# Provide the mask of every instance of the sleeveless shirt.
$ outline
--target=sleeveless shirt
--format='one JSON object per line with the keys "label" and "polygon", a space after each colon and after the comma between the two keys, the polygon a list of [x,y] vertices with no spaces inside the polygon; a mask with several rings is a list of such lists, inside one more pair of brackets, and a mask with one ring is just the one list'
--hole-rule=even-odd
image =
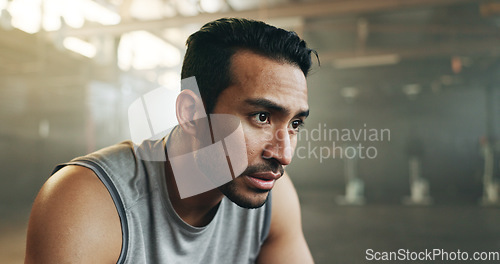
{"label": "sleeveless shirt", "polygon": [[[122,238],[122,248],[118,263],[128,263],[132,264],[147,263],[212,264],[233,263],[254,263],[270,228],[271,206],[271,192],[265,205],[256,209],[245,209],[238,206],[224,196],[220,203],[215,215],[208,225],[201,227],[195,227],[188,224],[181,219],[175,211],[169,199],[165,176],[165,161],[147,161],[140,158],[131,141],[126,141],[82,157],[76,158],[67,163],[59,165],[55,168],[54,173],[66,165],[79,165],[92,170],[106,187],[110,194],[116,207],[121,222]],[[165,146],[164,140],[150,141],[150,147],[164,152]]]}

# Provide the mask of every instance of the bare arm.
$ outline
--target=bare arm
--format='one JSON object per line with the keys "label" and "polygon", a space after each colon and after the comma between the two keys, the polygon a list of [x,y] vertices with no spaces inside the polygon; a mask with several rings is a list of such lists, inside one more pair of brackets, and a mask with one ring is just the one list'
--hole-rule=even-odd
{"label": "bare arm", "polygon": [[297,194],[290,179],[286,173],[277,181],[273,191],[272,209],[271,228],[268,236],[262,247],[257,263],[266,263],[309,264],[314,262],[303,234],[301,220],[300,206]]}
{"label": "bare arm", "polygon": [[121,251],[121,229],[119,217],[111,197],[104,185],[91,170],[78,166],[67,166],[56,173],[45,183],[34,202],[30,218],[28,229],[25,264],[40,263],[116,263]]}

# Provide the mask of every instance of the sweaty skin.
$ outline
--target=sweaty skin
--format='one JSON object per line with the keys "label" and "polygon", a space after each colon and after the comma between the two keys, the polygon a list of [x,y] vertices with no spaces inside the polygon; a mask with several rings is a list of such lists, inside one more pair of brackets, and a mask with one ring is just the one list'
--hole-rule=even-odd
{"label": "sweaty skin", "polygon": [[[116,263],[120,254],[122,239],[120,220],[112,199],[105,187],[91,170],[76,166],[67,166],[56,173],[44,184],[34,203],[29,223],[25,263]],[[290,163],[297,142],[296,129],[308,115],[307,88],[304,75],[297,66],[272,60],[248,51],[238,51],[231,59],[231,69],[235,82],[220,94],[214,112],[231,114],[240,118],[244,130],[249,166],[258,166],[271,163],[284,167]],[[297,195],[290,178],[285,173],[273,182],[273,201],[270,233],[261,250],[257,263],[314,263],[302,231],[300,207]],[[194,226],[204,226],[212,219],[218,205],[224,195],[234,200],[253,206],[261,205],[266,199],[269,192],[253,184],[248,175],[241,175],[224,187],[181,200],[176,192],[172,176],[166,174],[171,202],[179,216],[186,222]],[[179,97],[177,107],[179,123],[183,125],[182,118],[196,116],[196,99],[188,91]],[[189,134],[189,127],[181,126],[180,133]]]}

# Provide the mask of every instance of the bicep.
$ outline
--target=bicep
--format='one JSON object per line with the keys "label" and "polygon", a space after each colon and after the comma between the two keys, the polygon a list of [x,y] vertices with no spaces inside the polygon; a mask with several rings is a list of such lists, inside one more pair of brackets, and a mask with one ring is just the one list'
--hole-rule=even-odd
{"label": "bicep", "polygon": [[67,166],[52,176],[43,186],[34,202],[29,221],[25,263],[116,263],[121,249],[121,231],[119,218],[113,202],[107,190],[94,173],[82,167],[74,166]]}
{"label": "bicep", "polygon": [[273,192],[272,217],[271,222],[271,229],[268,237],[262,246],[257,263],[314,263],[303,233],[302,228],[300,206],[297,194],[289,177],[286,174],[277,182]]}

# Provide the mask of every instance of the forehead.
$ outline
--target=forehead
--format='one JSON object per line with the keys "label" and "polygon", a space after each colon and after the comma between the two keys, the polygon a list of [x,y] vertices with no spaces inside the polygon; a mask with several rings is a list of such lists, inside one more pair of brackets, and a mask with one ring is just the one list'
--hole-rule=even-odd
{"label": "forehead", "polygon": [[[231,57],[231,67],[232,83],[228,88],[223,91],[219,97],[218,104],[222,103],[221,100],[229,99],[234,103],[241,102],[250,98],[260,98],[269,100],[286,107],[293,111],[296,109],[307,109],[307,86],[305,76],[299,67],[285,62],[280,62],[257,54],[250,51],[239,51]],[[225,100],[224,103],[230,103]]]}

